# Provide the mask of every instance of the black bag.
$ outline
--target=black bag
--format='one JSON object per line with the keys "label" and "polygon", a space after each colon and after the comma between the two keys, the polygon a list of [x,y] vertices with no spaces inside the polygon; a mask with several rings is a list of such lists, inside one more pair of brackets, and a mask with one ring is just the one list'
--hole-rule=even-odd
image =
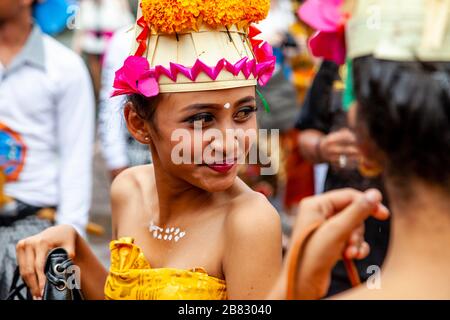
{"label": "black bag", "polygon": [[[78,269],[69,258],[65,249],[61,248],[56,248],[49,252],[46,262],[44,271],[47,279],[44,289],[42,300],[84,300],[83,296],[76,273]],[[33,300],[30,292],[20,275],[18,266],[17,266],[7,300]]]}

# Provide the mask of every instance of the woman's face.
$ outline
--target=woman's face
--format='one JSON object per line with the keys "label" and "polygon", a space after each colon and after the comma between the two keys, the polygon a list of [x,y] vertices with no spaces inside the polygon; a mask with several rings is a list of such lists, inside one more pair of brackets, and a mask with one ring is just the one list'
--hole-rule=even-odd
{"label": "woman's face", "polygon": [[251,146],[255,141],[257,127],[256,114],[255,88],[252,86],[225,90],[179,93],[167,95],[157,106],[153,121],[154,126],[149,126],[154,162],[159,164],[169,175],[182,180],[196,187],[212,192],[223,191],[232,186],[237,175],[238,162],[242,163],[248,153]]}

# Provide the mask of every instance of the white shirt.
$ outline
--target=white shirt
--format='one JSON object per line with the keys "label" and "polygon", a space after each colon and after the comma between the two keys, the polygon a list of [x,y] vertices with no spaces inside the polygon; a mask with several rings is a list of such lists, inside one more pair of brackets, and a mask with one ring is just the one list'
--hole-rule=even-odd
{"label": "white shirt", "polygon": [[57,206],[57,223],[72,224],[82,235],[87,224],[91,195],[93,142],[94,134],[94,100],[89,74],[81,58],[68,49],[40,31],[35,25],[24,47],[8,67],[0,66],[0,160],[5,157],[10,160],[6,172],[9,178],[15,180],[7,183],[5,190],[7,195],[34,206]]}
{"label": "white shirt", "polygon": [[112,38],[106,52],[102,72],[102,84],[100,94],[98,134],[99,133],[100,146],[108,169],[112,170],[130,166],[127,151],[126,134],[127,130],[123,115],[123,105],[125,102],[125,96],[110,97],[113,90],[113,85],[116,71],[122,66],[129,54],[134,33],[133,31],[127,32],[132,27],[128,26],[117,31]]}

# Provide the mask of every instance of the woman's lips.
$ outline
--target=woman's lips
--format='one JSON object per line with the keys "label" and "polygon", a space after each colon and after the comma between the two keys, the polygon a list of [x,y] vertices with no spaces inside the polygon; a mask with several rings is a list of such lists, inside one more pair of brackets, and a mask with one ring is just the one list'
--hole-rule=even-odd
{"label": "woman's lips", "polygon": [[235,162],[231,162],[233,163],[227,163],[219,164],[213,163],[215,164],[208,164],[207,166],[213,170],[220,173],[225,173],[229,171],[235,166]]}

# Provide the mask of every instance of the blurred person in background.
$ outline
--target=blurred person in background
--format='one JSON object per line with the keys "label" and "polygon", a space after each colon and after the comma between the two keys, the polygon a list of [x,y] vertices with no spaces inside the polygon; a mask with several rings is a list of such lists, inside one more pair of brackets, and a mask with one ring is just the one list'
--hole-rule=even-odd
{"label": "blurred person in background", "polygon": [[[362,191],[372,188],[383,190],[383,186],[380,176],[380,172],[360,172],[362,156],[358,150],[356,136],[349,128],[347,117],[352,115],[355,110],[351,108],[348,113],[344,108],[342,97],[344,86],[343,82],[345,67],[341,67],[333,61],[324,60],[321,64],[304,102],[296,126],[301,131],[298,139],[301,153],[304,158],[314,164],[328,164],[324,186],[318,187],[325,192],[342,188],[351,187]],[[370,275],[366,269],[372,265],[381,266],[385,258],[389,241],[390,220],[382,221],[370,218],[365,223],[366,237],[371,246],[371,252],[367,258],[356,262],[360,277],[365,281]],[[336,294],[352,287],[346,275],[344,264],[341,260],[334,269],[329,294]],[[385,204],[387,203],[387,198],[384,194]]]}
{"label": "blurred person in background", "polygon": [[98,132],[102,154],[104,158],[112,180],[122,171],[131,166],[146,164],[151,162],[151,158],[146,145],[140,143],[129,134],[123,115],[123,108],[126,102],[125,97],[111,97],[115,73],[122,65],[124,60],[128,57],[132,39],[135,35],[132,25],[122,28],[117,31],[112,38],[105,53],[102,75],[102,84],[100,93],[100,97],[98,121]]}
{"label": "blurred person in background", "polygon": [[0,210],[0,299],[6,298],[16,265],[15,247],[20,238],[36,234],[51,225],[51,221],[38,218],[37,214],[49,210],[56,210],[56,223],[71,224],[83,234],[87,223],[91,192],[91,171],[94,129],[94,103],[91,84],[87,70],[82,60],[74,53],[48,36],[43,34],[38,25],[33,22],[32,14],[33,6],[40,3],[32,0],[2,0],[0,4],[0,163],[3,179],[3,192]]}
{"label": "blurred person in background", "polygon": [[295,21],[295,16],[293,10],[291,0],[272,0],[270,10],[266,19],[260,22],[257,26],[273,48],[277,61],[274,76],[265,87],[258,88],[268,101],[270,108],[270,113],[264,112],[264,108],[260,108],[258,116],[258,122],[261,128],[270,129],[279,129],[282,131],[290,130],[294,125],[297,111],[297,94],[295,89],[290,80],[290,67],[286,61],[285,50],[289,47],[296,47],[295,41],[289,32],[289,28]]}
{"label": "blurred person in background", "polygon": [[[258,90],[267,101],[267,106],[264,107],[262,100],[258,100],[258,111],[257,115],[259,128],[264,129],[276,129],[280,130],[282,134],[293,127],[295,119],[294,117],[297,112],[296,91],[289,78],[290,67],[285,62],[285,50],[288,45],[295,46],[289,35],[289,28],[295,20],[290,0],[279,0],[272,1],[269,13],[266,19],[258,23],[257,27],[273,48],[274,55],[276,56],[276,64],[273,78],[263,87],[259,86]],[[240,175],[252,188],[266,195],[279,210],[283,210],[277,198],[280,190],[279,179],[281,175],[261,176],[259,172],[259,165],[247,165],[242,171]],[[259,143],[259,148],[265,148],[265,142],[261,139]],[[281,150],[270,151],[278,154]],[[266,112],[268,106],[271,112]]]}
{"label": "blurred person in background", "polygon": [[[311,53],[322,60],[308,93],[305,98],[296,126],[300,133],[297,139],[299,146],[299,151],[304,159],[316,165],[316,193],[350,187],[362,191],[374,188],[382,191],[385,206],[389,200],[384,191],[381,175],[382,171],[378,165],[374,164],[371,157],[364,157],[358,149],[356,135],[350,130],[349,123],[355,116],[355,100],[350,93],[353,86],[351,81],[352,69],[352,62],[346,59],[345,30],[342,26],[350,14],[355,1],[305,1],[298,10],[298,17],[309,26],[318,31],[309,38],[308,45]],[[373,219],[369,219],[365,222],[366,236],[372,248],[370,254],[366,259],[355,262],[361,280],[367,280],[371,275],[370,271],[372,266],[380,267],[385,258],[389,241],[390,220],[380,221]],[[336,266],[333,271],[329,294],[335,294],[351,288],[351,284],[346,275],[344,262],[340,261]]]}
{"label": "blurred person in background", "polygon": [[[299,93],[292,82],[292,68],[290,64],[290,55],[299,53],[299,46],[291,32],[291,28],[296,21],[293,4],[291,0],[276,0],[271,2],[271,7],[267,18],[259,23],[257,27],[272,46],[277,60],[274,76],[265,87],[257,87],[267,101],[270,112],[266,112],[261,102],[259,102],[258,119],[259,127],[265,129],[275,129],[280,130],[280,149],[270,151],[279,154],[280,160],[280,171],[277,175],[269,176],[261,176],[254,166],[249,166],[242,176],[247,175],[244,179],[253,189],[261,192],[267,196],[281,214],[285,245],[287,242],[293,221],[292,217],[296,211],[292,203],[298,204],[302,197],[313,195],[313,187],[309,188],[311,180],[310,165],[305,166],[298,163],[302,160],[292,156],[296,142],[296,136],[293,131],[299,107],[298,99]],[[260,143],[260,149],[265,146]]]}
{"label": "blurred person in background", "polygon": [[115,32],[122,27],[132,24],[134,20],[130,10],[129,2],[126,0],[81,0],[78,21],[79,24],[74,37],[74,50],[79,53],[83,53],[86,57],[93,82],[96,96],[98,96],[101,84],[101,73],[104,54],[109,41]]}

